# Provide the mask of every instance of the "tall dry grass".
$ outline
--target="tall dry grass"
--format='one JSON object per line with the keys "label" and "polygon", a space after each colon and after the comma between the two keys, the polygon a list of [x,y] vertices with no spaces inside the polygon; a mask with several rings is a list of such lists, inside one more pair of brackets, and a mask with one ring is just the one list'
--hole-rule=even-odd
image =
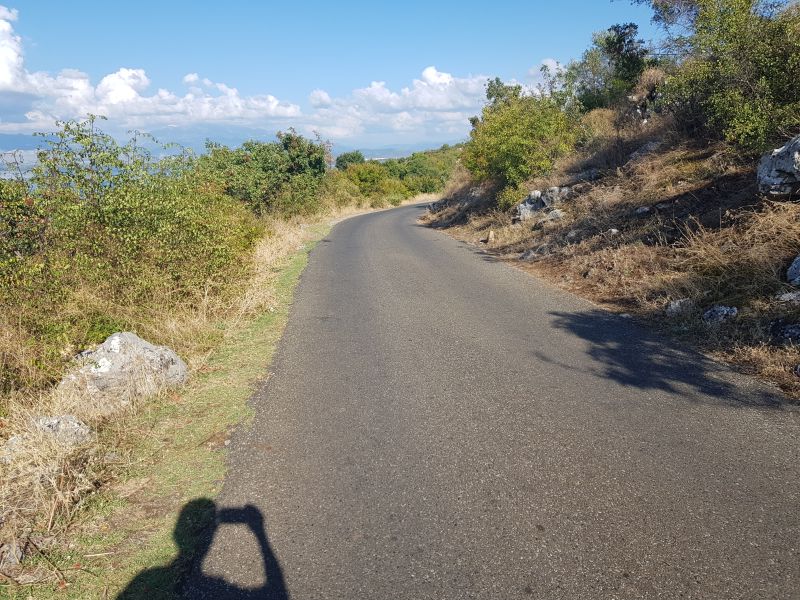
{"label": "tall dry grass", "polygon": [[[58,537],[66,531],[91,495],[113,479],[117,473],[139,459],[124,449],[136,446],[126,437],[147,434],[136,430],[127,430],[125,424],[156,399],[136,397],[133,393],[112,403],[68,389],[49,388],[35,391],[15,391],[4,396],[4,416],[0,418],[0,444],[14,435],[23,440],[11,461],[0,461],[0,543],[30,537]],[[314,230],[326,222],[334,222],[371,209],[352,205],[338,206],[331,201],[323,212],[314,217],[272,218],[264,221],[265,234],[241,266],[241,276],[221,293],[210,284],[194,305],[171,305],[165,296],[160,311],[149,320],[140,319],[137,333],[146,339],[172,347],[189,364],[191,373],[203,370],[211,355],[225,337],[235,335],[254,318],[276,308],[275,282],[283,261],[303,248],[314,236]],[[91,427],[92,435],[82,443],[72,446],[64,444],[34,425],[36,416],[73,415]],[[0,343],[6,343],[8,351],[15,352],[24,346],[12,331],[3,328]],[[171,397],[169,390],[162,390],[155,394],[168,403]],[[407,202],[431,201],[435,196],[427,195],[412,199]],[[87,292],[81,296],[80,306],[87,306]],[[131,380],[132,390],[139,384]]]}

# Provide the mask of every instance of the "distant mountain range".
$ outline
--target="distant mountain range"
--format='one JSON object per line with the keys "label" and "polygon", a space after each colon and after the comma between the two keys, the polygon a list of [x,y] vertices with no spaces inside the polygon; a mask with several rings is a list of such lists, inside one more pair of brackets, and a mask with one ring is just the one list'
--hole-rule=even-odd
{"label": "distant mountain range", "polygon": [[357,146],[334,145],[334,154],[337,155],[348,151],[359,150],[368,159],[379,159],[398,158],[411,155],[415,152],[440,148],[444,144],[455,145],[465,140],[453,140],[437,143],[433,142],[425,143],[406,144],[380,147],[376,148],[365,148]]}
{"label": "distant mountain range", "polygon": [[[251,129],[209,125],[202,128],[162,128],[149,131],[160,143],[175,143],[201,153],[205,151],[205,140],[209,139],[226,146],[238,146],[244,141],[253,139],[266,142],[275,141],[274,132],[258,132]],[[455,144],[464,140],[451,140],[439,142],[423,142],[391,145],[368,148],[356,145],[334,143],[333,150],[335,155],[359,149],[367,159],[396,158],[410,155],[415,152],[437,148],[446,143]],[[15,150],[34,150],[41,146],[44,140],[40,137],[28,134],[0,134],[0,153]]]}

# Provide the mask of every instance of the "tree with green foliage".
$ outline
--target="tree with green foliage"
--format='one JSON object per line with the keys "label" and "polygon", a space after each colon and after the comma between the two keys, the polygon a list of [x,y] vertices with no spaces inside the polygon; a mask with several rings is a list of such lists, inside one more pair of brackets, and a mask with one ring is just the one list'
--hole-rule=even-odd
{"label": "tree with green foliage", "polygon": [[519,99],[522,95],[522,86],[518,84],[505,84],[498,76],[493,79],[488,79],[486,86],[486,97],[489,105],[495,107],[503,104],[507,104]]}
{"label": "tree with green foliage", "polygon": [[648,59],[648,51],[643,40],[638,37],[638,26],[633,23],[613,25],[608,29],[593,36],[593,44],[583,55],[581,60],[571,62],[562,78],[573,92],[584,110],[609,107],[625,98],[635,86],[640,75],[652,61]]}
{"label": "tree with green foliage", "polygon": [[[688,28],[687,44],[688,54],[664,87],[663,106],[675,115],[678,123],[691,132],[701,132],[723,138],[748,153],[758,154],[770,146],[800,131],[800,96],[797,91],[797,83],[800,79],[800,6],[790,2],[768,2],[761,0],[695,0],[683,7],[688,13],[684,20]],[[652,3],[657,10],[665,10],[660,3]]]}
{"label": "tree with green foliage", "polygon": [[256,213],[275,212],[286,214],[310,213],[316,211],[319,203],[318,190],[327,170],[327,148],[324,142],[309,140],[291,129],[286,132],[278,132],[276,142],[268,143],[250,140],[236,150],[212,143],[207,143],[207,153],[199,159],[199,171],[224,193],[245,203]]}
{"label": "tree with green foliage", "polygon": [[435,193],[443,190],[456,163],[460,154],[461,148],[444,145],[439,150],[416,152],[408,157],[387,160],[381,164],[388,171],[391,176],[400,180],[412,195],[422,193]]}
{"label": "tree with green foliage", "polygon": [[346,152],[339,155],[336,159],[335,165],[337,170],[344,171],[352,164],[360,164],[365,162],[365,158],[362,152],[358,150],[353,150],[355,151]]}

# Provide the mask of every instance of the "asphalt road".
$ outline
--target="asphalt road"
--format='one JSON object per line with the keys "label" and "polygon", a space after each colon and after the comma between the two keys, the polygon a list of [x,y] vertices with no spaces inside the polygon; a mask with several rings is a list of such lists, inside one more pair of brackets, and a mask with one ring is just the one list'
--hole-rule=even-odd
{"label": "asphalt road", "polygon": [[233,438],[229,473],[218,505],[226,507],[208,552],[190,578],[188,598],[417,599],[800,598],[800,416],[766,388],[654,336],[627,319],[612,315],[414,221],[423,209],[411,206],[342,221],[311,253],[270,378],[253,400],[257,414],[251,427],[241,429]]}

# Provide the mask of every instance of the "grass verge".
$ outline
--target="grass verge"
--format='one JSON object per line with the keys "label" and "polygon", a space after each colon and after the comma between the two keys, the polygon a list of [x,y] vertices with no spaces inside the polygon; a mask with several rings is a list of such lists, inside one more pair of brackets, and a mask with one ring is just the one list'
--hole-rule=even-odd
{"label": "grass verge", "polygon": [[[188,387],[146,403],[138,413],[104,429],[101,433],[116,443],[101,446],[116,448],[107,460],[121,463],[112,483],[86,499],[72,520],[65,543],[53,544],[44,552],[32,551],[19,584],[0,582],[0,597],[12,599],[45,598],[115,598],[138,572],[162,564],[162,578],[153,579],[147,594],[148,599],[174,598],[176,585],[187,565],[173,562],[177,549],[171,535],[179,509],[191,499],[214,496],[220,489],[225,471],[226,441],[232,428],[247,421],[252,413],[247,401],[266,371],[286,323],[294,289],[313,245],[331,228],[328,222],[303,227],[304,248],[271,262],[258,283],[270,287],[270,308],[254,317],[220,323],[223,341],[198,371]],[[198,514],[198,533],[205,515]]]}

